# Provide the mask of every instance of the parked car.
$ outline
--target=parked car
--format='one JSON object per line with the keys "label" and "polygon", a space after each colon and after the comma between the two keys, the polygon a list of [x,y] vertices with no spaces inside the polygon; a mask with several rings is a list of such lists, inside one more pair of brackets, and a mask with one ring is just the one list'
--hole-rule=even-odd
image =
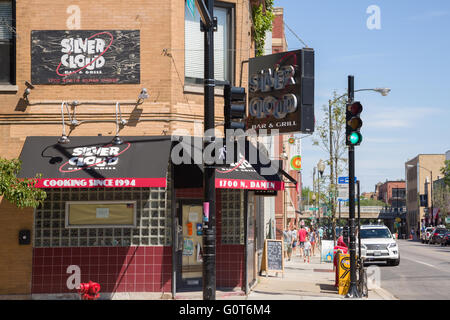
{"label": "parked car", "polygon": [[450,239],[449,241],[450,236],[450,232],[448,229],[446,232],[438,237],[437,236],[436,243],[442,245],[440,246],[445,246],[449,244],[450,244]]}
{"label": "parked car", "polygon": [[361,225],[361,256],[366,261],[385,261],[392,266],[398,266],[400,262],[400,255],[398,246],[395,238],[387,227],[383,225]]}
{"label": "parked car", "polygon": [[436,227],[432,232],[429,242],[429,244],[434,244],[439,242],[440,238],[444,237],[448,230],[444,228],[440,227]]}
{"label": "parked car", "polygon": [[427,227],[421,235],[421,242],[424,243],[428,243],[432,233],[431,232],[433,231],[434,227]]}

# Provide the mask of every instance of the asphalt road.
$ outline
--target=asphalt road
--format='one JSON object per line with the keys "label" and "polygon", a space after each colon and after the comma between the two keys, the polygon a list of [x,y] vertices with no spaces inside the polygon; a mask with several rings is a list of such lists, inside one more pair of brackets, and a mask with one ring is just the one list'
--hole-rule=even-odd
{"label": "asphalt road", "polygon": [[427,300],[450,300],[450,246],[442,247],[439,245],[433,245],[423,244],[416,241],[402,240],[398,240],[401,261],[399,266],[393,267],[380,263],[375,265],[379,267],[381,278],[380,287],[388,291],[397,298],[401,300],[410,300],[414,299]]}

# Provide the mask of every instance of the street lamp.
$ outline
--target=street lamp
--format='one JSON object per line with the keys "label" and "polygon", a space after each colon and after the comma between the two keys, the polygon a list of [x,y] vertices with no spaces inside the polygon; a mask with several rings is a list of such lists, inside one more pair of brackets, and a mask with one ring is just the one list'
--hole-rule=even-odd
{"label": "street lamp", "polygon": [[[332,105],[344,97],[347,97],[347,103],[348,101],[348,92],[338,97],[333,100],[329,100],[329,127],[330,163],[330,184],[332,187],[333,183],[335,187],[333,191],[333,201],[331,201],[331,206],[333,226],[333,240],[336,245],[336,236],[335,232],[336,224],[336,218],[335,220],[336,213],[335,204],[337,196],[337,192],[336,188],[337,182],[337,171],[336,173],[336,177],[334,177],[334,170],[337,169],[337,164],[338,160],[337,157],[333,156],[333,142],[332,119]],[[382,96],[386,96],[390,93],[391,89],[389,88],[375,88],[371,89],[361,89],[355,90],[352,92],[369,91],[379,92]],[[336,182],[334,183],[335,178]]]}
{"label": "street lamp", "polygon": [[318,179],[318,223],[320,226],[320,179],[323,175],[323,173],[325,170],[325,164],[321,158],[317,165],[318,173],[319,175],[320,173],[320,177],[319,176]]}
{"label": "street lamp", "polygon": [[[416,167],[416,166],[421,168],[429,172],[430,172],[431,178],[431,191],[430,195],[431,199],[431,220],[432,222],[434,218],[434,214],[433,210],[434,208],[433,197],[433,175],[432,170],[430,170],[421,166],[417,164],[415,165],[411,164],[407,164],[407,168],[412,168]],[[428,204],[428,198],[427,200],[427,206]],[[419,218],[420,220],[420,215]],[[428,190],[427,191],[428,193]]]}

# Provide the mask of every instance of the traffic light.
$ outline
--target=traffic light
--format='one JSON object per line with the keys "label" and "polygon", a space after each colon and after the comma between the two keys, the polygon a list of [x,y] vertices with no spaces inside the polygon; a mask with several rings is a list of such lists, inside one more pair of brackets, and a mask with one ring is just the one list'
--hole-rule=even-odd
{"label": "traffic light", "polygon": [[232,130],[240,129],[244,130],[245,128],[246,104],[246,97],[245,88],[241,87],[234,87],[227,84],[224,87],[224,114],[225,122],[224,126],[225,134],[227,129],[234,129]]}
{"label": "traffic light", "polygon": [[355,146],[360,145],[362,140],[362,136],[360,132],[360,127],[361,129],[363,123],[360,117],[360,113],[362,112],[363,108],[360,102],[357,101],[346,105],[346,145],[351,146]]}

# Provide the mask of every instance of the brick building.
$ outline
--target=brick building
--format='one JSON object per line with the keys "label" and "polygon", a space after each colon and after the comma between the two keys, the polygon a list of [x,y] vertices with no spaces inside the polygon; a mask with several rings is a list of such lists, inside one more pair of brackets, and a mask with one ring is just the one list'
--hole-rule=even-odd
{"label": "brick building", "polygon": [[[440,169],[444,166],[445,154],[420,154],[405,163],[406,189],[406,199],[407,221],[409,232],[413,227],[416,231],[421,229],[422,226],[434,225],[432,218],[431,211],[432,203],[431,199],[432,187],[433,182],[439,179]],[[422,206],[419,200],[421,195],[427,195],[427,202]]]}
{"label": "brick building", "polygon": [[[173,142],[172,136],[202,135],[203,131],[203,35],[200,31],[198,12],[191,13],[183,0],[126,1],[32,1],[0,0],[0,53],[2,57],[0,87],[0,150],[2,157],[24,159],[23,177],[32,177],[41,170],[49,173],[39,183],[47,192],[47,200],[40,208],[19,210],[4,199],[0,199],[0,240],[0,294],[33,295],[74,294],[77,282],[98,281],[104,293],[175,292],[182,287],[198,287],[201,283],[200,237],[202,186],[200,169],[182,168],[168,161]],[[223,180],[217,180],[217,286],[248,290],[256,278],[254,239],[256,189],[282,188],[282,181],[267,181],[255,174],[253,179],[242,178],[245,187],[232,185],[224,172]],[[223,127],[223,83],[246,86],[248,65],[242,62],[254,56],[250,14],[253,1],[216,0],[215,13],[218,19],[218,29],[215,35],[215,118],[219,132]],[[19,244],[18,234],[22,230],[31,231],[31,244]],[[128,215],[125,220],[114,217],[118,206]],[[95,224],[87,212],[104,221],[104,225]],[[68,144],[58,144],[63,133],[71,140]],[[78,172],[80,162],[84,169]]]}
{"label": "brick building", "polygon": [[406,182],[404,181],[386,181],[386,182],[378,186],[378,200],[382,201],[391,207],[396,208],[404,207],[406,198],[406,188],[405,190]]}

